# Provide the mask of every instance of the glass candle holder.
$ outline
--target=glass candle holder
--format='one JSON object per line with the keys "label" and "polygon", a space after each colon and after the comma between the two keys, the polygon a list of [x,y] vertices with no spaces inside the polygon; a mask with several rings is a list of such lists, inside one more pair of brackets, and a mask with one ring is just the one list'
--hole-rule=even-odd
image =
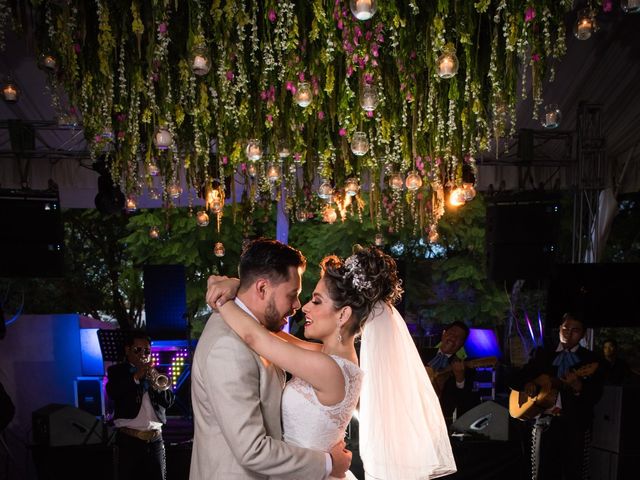
{"label": "glass candle holder", "polygon": [[423,183],[422,179],[418,173],[413,171],[409,173],[405,181],[406,188],[410,191],[416,191],[421,187]]}
{"label": "glass candle holder", "polygon": [[353,177],[346,179],[344,190],[345,188],[345,194],[349,196],[355,196],[359,192],[360,186],[357,178]]}
{"label": "glass candle holder", "polygon": [[365,132],[354,132],[351,142],[351,149],[354,155],[361,156],[365,155],[369,149],[369,143]]}
{"label": "glass candle holder", "polygon": [[246,154],[247,158],[251,161],[257,161],[261,159],[263,154],[261,143],[258,139],[250,139],[247,144],[246,149]]}
{"label": "glass candle holder", "polygon": [[552,129],[556,128],[560,126],[561,118],[561,112],[557,104],[550,104],[545,106],[544,110],[544,114],[541,122],[543,127],[548,129]]}
{"label": "glass candle holder", "polygon": [[196,213],[196,219],[197,225],[201,227],[205,227],[209,225],[209,216],[205,211],[201,210]]}
{"label": "glass candle holder", "polygon": [[298,82],[295,98],[296,103],[301,107],[304,108],[308,106],[312,103],[313,97],[313,93],[310,84],[307,82]]}
{"label": "glass candle holder", "polygon": [[377,4],[376,0],[350,0],[350,9],[355,18],[359,20],[364,21],[368,20],[373,17],[375,13],[377,8]]}
{"label": "glass candle holder", "polygon": [[366,111],[374,111],[378,105],[379,99],[377,88],[373,85],[368,84],[364,84],[361,91],[360,100],[360,104],[362,108]]}
{"label": "glass candle holder", "polygon": [[438,57],[436,65],[437,73],[440,78],[447,79],[452,77],[457,74],[459,63],[455,51],[455,46],[449,42],[443,49],[443,53]]}
{"label": "glass candle holder", "polygon": [[170,132],[167,128],[163,127],[157,127],[154,134],[153,141],[157,149],[161,150],[165,150],[171,147],[173,143],[173,138]]}
{"label": "glass candle holder", "polygon": [[404,183],[402,175],[399,173],[394,173],[390,175],[389,180],[389,184],[391,189],[395,191],[399,191],[403,189]]}
{"label": "glass candle holder", "polygon": [[210,71],[211,67],[211,62],[205,45],[200,44],[193,47],[190,57],[191,58],[190,62],[193,73],[198,76],[204,76]]}

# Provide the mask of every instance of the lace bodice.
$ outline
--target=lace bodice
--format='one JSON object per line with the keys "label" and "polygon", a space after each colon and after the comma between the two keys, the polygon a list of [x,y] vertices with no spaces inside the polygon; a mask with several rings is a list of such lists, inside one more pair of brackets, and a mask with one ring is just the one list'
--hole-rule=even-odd
{"label": "lace bodice", "polygon": [[357,365],[339,356],[331,355],[342,371],[345,381],[345,397],[340,403],[330,406],[322,405],[318,400],[312,386],[304,380],[294,377],[287,384],[284,391],[282,401],[282,412],[284,436],[286,443],[317,450],[328,451],[338,440],[342,439],[347,425],[357,404],[362,383],[363,372]]}

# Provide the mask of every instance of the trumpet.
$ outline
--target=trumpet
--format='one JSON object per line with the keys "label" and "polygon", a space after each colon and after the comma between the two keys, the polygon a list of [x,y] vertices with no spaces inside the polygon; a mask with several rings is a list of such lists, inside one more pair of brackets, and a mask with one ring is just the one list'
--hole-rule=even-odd
{"label": "trumpet", "polygon": [[143,358],[144,364],[148,364],[149,368],[147,369],[146,378],[152,388],[157,391],[164,391],[168,390],[171,386],[171,381],[170,377],[161,373],[157,370],[151,366],[151,358],[149,357]]}

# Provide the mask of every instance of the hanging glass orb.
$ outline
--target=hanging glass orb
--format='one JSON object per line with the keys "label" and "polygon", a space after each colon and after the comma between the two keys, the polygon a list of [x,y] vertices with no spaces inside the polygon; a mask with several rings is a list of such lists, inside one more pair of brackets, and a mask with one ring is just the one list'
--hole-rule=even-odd
{"label": "hanging glass orb", "polygon": [[160,172],[159,168],[155,159],[152,159],[147,165],[147,171],[149,175],[153,177],[158,176]]}
{"label": "hanging glass orb", "polygon": [[210,71],[211,67],[211,63],[206,46],[207,45],[199,44],[192,48],[191,54],[190,58],[192,58],[190,62],[193,73],[198,76],[204,76]]}
{"label": "hanging glass orb", "polygon": [[308,106],[312,103],[313,97],[313,93],[310,86],[309,82],[298,82],[295,98],[296,103],[301,107],[304,108]]}
{"label": "hanging glass orb", "polygon": [[279,158],[284,159],[289,157],[291,153],[290,152],[290,148],[289,150],[288,144],[285,140],[281,140],[278,145],[278,154]]}
{"label": "hanging glass orb", "polygon": [[451,43],[447,43],[443,49],[442,53],[437,60],[436,69],[437,67],[437,73],[440,78],[447,79],[453,77],[458,72],[458,60],[456,55],[455,46]]}
{"label": "hanging glass orb", "polygon": [[219,258],[224,257],[225,253],[225,248],[222,242],[216,242],[214,246],[214,255]]}
{"label": "hanging glass orb", "polygon": [[377,233],[374,237],[374,245],[378,247],[383,247],[385,243],[385,241],[384,237],[382,233]]}
{"label": "hanging glass orb", "polygon": [[354,155],[361,156],[365,155],[369,149],[369,143],[365,132],[354,132],[351,143],[351,149]]}
{"label": "hanging glass orb", "polygon": [[390,175],[389,182],[390,188],[395,191],[400,191],[403,189],[404,183],[402,175],[399,173],[394,173]]}
{"label": "hanging glass orb", "polygon": [[346,179],[344,190],[345,188],[345,194],[349,196],[354,196],[358,194],[360,187],[359,183],[357,178],[353,177]]}
{"label": "hanging glass orb", "polygon": [[223,203],[220,198],[214,198],[209,204],[210,211],[215,214],[217,214],[221,212],[223,208]]}
{"label": "hanging glass orb", "polygon": [[20,90],[14,81],[9,77],[2,87],[2,95],[4,100],[9,103],[13,103],[17,102],[20,94]]}
{"label": "hanging glass orb", "polygon": [[248,174],[252,177],[252,178],[256,176],[257,172],[256,166],[254,164],[250,164],[247,169]]}
{"label": "hanging glass orb", "polygon": [[640,13],[640,0],[621,0],[621,6],[622,10],[626,13]]}
{"label": "hanging glass orb", "polygon": [[406,188],[410,191],[416,191],[422,186],[423,182],[421,176],[417,172],[413,171],[409,173],[405,181]]}
{"label": "hanging glass orb", "polygon": [[126,200],[125,204],[125,208],[127,212],[132,213],[136,211],[137,209],[137,201],[135,196],[133,195],[129,195]]}
{"label": "hanging glass orb", "polygon": [[296,220],[301,223],[307,222],[308,218],[308,213],[305,208],[300,208],[296,210]]}
{"label": "hanging glass orb", "polygon": [[454,207],[458,207],[465,204],[465,197],[463,189],[459,187],[455,187],[450,193],[449,202],[450,206]]}
{"label": "hanging glass orb", "polygon": [[361,107],[366,111],[374,111],[378,105],[379,101],[379,98],[376,86],[368,84],[364,84],[361,91],[360,100]]}
{"label": "hanging glass orb", "polygon": [[556,128],[560,126],[561,116],[561,112],[557,104],[550,104],[545,106],[544,110],[544,114],[542,120],[542,126],[548,129]]}
{"label": "hanging glass orb", "polygon": [[164,127],[157,127],[154,133],[153,141],[157,149],[162,150],[166,150],[171,147],[173,143],[173,139],[172,135],[168,129]]}
{"label": "hanging glass orb", "polygon": [[428,238],[429,242],[433,244],[437,242],[439,238],[439,233],[438,233],[436,225],[432,225],[429,227]]}
{"label": "hanging glass orb", "polygon": [[152,226],[149,230],[148,234],[151,239],[158,239],[160,235],[159,228],[156,226]]}
{"label": "hanging glass orb", "polygon": [[318,190],[318,196],[323,199],[326,200],[330,199],[333,196],[334,190],[331,184],[327,181],[323,181],[319,187]]}
{"label": "hanging glass orb", "polygon": [[182,193],[182,188],[180,185],[176,184],[172,184],[167,187],[167,192],[171,198],[172,198],[176,199],[180,197]]}
{"label": "hanging glass orb", "polygon": [[474,199],[476,195],[476,190],[473,184],[474,183],[463,183],[462,189],[465,202],[465,203],[470,201]]}
{"label": "hanging glass orb", "polygon": [[359,20],[363,21],[368,20],[373,17],[375,13],[377,8],[377,4],[376,0],[350,0],[350,8],[353,15]]}
{"label": "hanging glass orb", "polygon": [[332,224],[336,221],[337,217],[337,213],[335,209],[332,205],[329,204],[328,203],[323,211],[323,221],[327,223]]}
{"label": "hanging glass orb", "polygon": [[263,154],[261,143],[258,139],[250,139],[247,144],[246,148],[246,152],[247,158],[251,161],[257,161],[261,159]]}
{"label": "hanging glass orb", "polygon": [[209,216],[205,211],[201,210],[196,213],[196,219],[197,225],[201,227],[205,227],[209,225]]}
{"label": "hanging glass orb", "polygon": [[148,195],[149,193],[149,198],[153,200],[157,200],[160,199],[160,193],[159,189],[154,186],[150,188],[149,187]]}
{"label": "hanging glass orb", "polygon": [[280,168],[279,166],[274,164],[270,164],[267,169],[267,179],[272,183],[274,183],[279,180],[280,176]]}
{"label": "hanging glass orb", "polygon": [[38,63],[41,68],[45,70],[51,71],[55,71],[57,67],[57,62],[56,57],[50,54],[42,54],[39,58]]}
{"label": "hanging glass orb", "polygon": [[577,39],[582,40],[588,40],[592,34],[596,32],[598,28],[594,11],[590,8],[584,8],[578,12],[576,23],[574,27],[574,34]]}

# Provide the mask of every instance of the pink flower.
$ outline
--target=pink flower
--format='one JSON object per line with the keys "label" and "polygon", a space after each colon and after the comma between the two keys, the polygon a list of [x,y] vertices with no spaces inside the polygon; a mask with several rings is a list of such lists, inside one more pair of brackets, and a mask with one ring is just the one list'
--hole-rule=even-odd
{"label": "pink flower", "polygon": [[347,77],[351,77],[354,71],[353,67],[350,65],[348,65],[346,73]]}
{"label": "pink flower", "polygon": [[379,47],[375,42],[373,45],[372,43],[371,49],[372,55],[377,58],[379,55]]}
{"label": "pink flower", "polygon": [[372,111],[367,111],[366,114],[369,118],[372,118],[374,116],[374,112]]}
{"label": "pink flower", "polygon": [[291,81],[287,81],[285,85],[286,85],[286,89],[287,91],[291,91],[296,87],[294,87],[292,82]]}
{"label": "pink flower", "polygon": [[367,33],[365,35],[365,39],[368,41],[370,41],[373,35],[373,32],[371,31],[367,31]]}
{"label": "pink flower", "polygon": [[358,38],[362,36],[362,29],[361,31],[360,27],[356,26],[354,29],[354,33],[357,39]]}
{"label": "pink flower", "polygon": [[340,128],[338,134],[339,132],[339,136],[343,137],[345,136],[347,132],[346,129],[342,128]]}
{"label": "pink flower", "polygon": [[240,164],[240,168],[242,172],[245,172],[247,168],[245,163],[244,162]]}
{"label": "pink flower", "polygon": [[305,76],[304,72],[299,72],[298,77],[300,82],[304,82],[305,80]]}
{"label": "pink flower", "polygon": [[222,158],[222,162],[225,166],[228,162],[228,158],[227,156],[223,156]]}
{"label": "pink flower", "polygon": [[94,137],[94,142],[100,142],[102,140],[102,136],[98,134],[97,133]]}
{"label": "pink flower", "polygon": [[118,131],[117,136],[117,138],[121,140],[124,139],[125,135],[125,132],[123,131]]}
{"label": "pink flower", "polygon": [[337,27],[339,30],[343,30],[344,26],[343,21],[342,19],[339,19],[337,23]]}
{"label": "pink flower", "polygon": [[370,73],[366,73],[363,75],[363,79],[366,84],[372,84],[373,82],[373,75]]}
{"label": "pink flower", "polygon": [[164,34],[168,31],[167,24],[163,22],[158,25],[158,32],[162,34]]}
{"label": "pink flower", "polygon": [[266,117],[267,122],[269,123],[273,123],[273,115],[271,114],[267,114]]}
{"label": "pink flower", "polygon": [[531,58],[533,62],[537,62],[540,61],[540,54],[536,53],[532,54]]}
{"label": "pink flower", "polygon": [[116,117],[117,121],[123,122],[126,118],[126,115],[122,113],[119,113]]}
{"label": "pink flower", "polygon": [[232,81],[233,80],[235,76],[233,72],[229,70],[229,71],[226,72],[226,78],[228,81]]}
{"label": "pink flower", "polygon": [[324,120],[325,116],[325,113],[323,111],[319,111],[317,115],[319,120]]}
{"label": "pink flower", "polygon": [[301,154],[297,152],[293,155],[294,161],[299,162],[301,158]]}
{"label": "pink flower", "polygon": [[81,52],[81,47],[79,43],[76,43],[73,45],[75,53],[78,54]]}
{"label": "pink flower", "polygon": [[612,0],[603,0],[603,1],[602,5],[603,11],[607,13],[612,11],[613,7],[612,2]]}
{"label": "pink flower", "polygon": [[531,22],[536,16],[535,8],[534,8],[530,6],[529,8],[528,6],[525,12],[525,22]]}
{"label": "pink flower", "polygon": [[277,15],[276,17],[276,13],[274,10],[270,10],[268,13],[268,17],[269,21],[273,23],[274,22],[276,21]]}

